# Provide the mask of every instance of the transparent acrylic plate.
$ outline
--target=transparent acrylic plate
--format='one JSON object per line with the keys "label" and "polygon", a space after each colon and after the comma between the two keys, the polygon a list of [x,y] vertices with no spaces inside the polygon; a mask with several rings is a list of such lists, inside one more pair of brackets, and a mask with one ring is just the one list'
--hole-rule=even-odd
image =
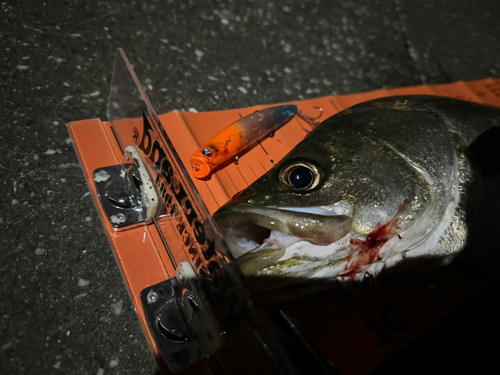
{"label": "transparent acrylic plate", "polygon": [[127,146],[135,146],[157,188],[163,204],[153,219],[167,249],[175,267],[187,258],[198,271],[207,272],[210,262],[218,262],[226,252],[224,243],[217,227],[177,153],[149,100],[123,50],[119,49],[116,56],[108,108],[108,117],[121,147],[124,151]]}
{"label": "transparent acrylic plate", "polygon": [[[248,323],[258,340],[270,357],[275,365],[281,368],[288,368],[286,357],[272,334],[272,329],[261,315],[258,321],[254,316],[254,306],[238,275],[224,241],[216,225],[179,156],[168,135],[168,127],[162,125],[123,50],[118,48],[116,56],[108,107],[108,118],[123,154],[130,158],[127,148],[134,147],[141,160],[146,167],[161,199],[160,207],[152,218],[173,267],[178,269],[176,281],[167,280],[162,283],[145,288],[141,294],[144,309],[154,335],[170,368],[179,371],[168,357],[172,347],[171,342],[164,345],[165,329],[159,330],[154,321],[159,321],[160,308],[155,307],[160,297],[165,301],[163,293],[175,293],[184,278],[179,277],[179,269],[187,260],[197,276],[189,282],[199,293],[199,300],[211,311],[208,315],[217,317],[218,329],[225,330],[227,317],[235,323]],[[199,346],[194,345],[189,348],[191,353],[198,351]],[[212,354],[210,349],[203,355]],[[200,358],[191,356],[193,361]],[[153,294],[155,299],[148,298]],[[178,293],[186,293],[179,289]]]}

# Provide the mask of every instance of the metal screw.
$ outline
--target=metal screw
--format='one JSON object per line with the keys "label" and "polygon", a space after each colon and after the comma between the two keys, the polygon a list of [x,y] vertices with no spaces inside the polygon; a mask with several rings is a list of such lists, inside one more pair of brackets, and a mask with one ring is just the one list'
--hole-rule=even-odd
{"label": "metal screw", "polygon": [[182,273],[179,273],[178,277],[180,281],[183,281],[184,277]]}
{"label": "metal screw", "polygon": [[105,170],[102,170],[98,172],[97,175],[97,176],[102,178],[106,178],[110,176]]}
{"label": "metal screw", "polygon": [[117,219],[121,220],[125,220],[125,215],[121,213],[119,214],[117,214]]}
{"label": "metal screw", "polygon": [[152,303],[156,302],[158,298],[158,294],[154,291],[152,290],[148,293],[147,298],[148,303]]}
{"label": "metal screw", "polygon": [[195,171],[199,171],[200,169],[200,165],[199,163],[195,163],[193,166],[195,170]]}

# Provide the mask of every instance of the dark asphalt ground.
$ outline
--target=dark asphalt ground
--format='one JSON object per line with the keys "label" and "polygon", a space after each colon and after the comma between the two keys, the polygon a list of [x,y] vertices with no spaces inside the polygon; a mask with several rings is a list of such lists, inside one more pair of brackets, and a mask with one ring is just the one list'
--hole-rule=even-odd
{"label": "dark asphalt ground", "polygon": [[[66,125],[69,121],[99,117],[105,120],[107,99],[116,47],[123,47],[159,113],[194,108],[199,111],[217,110],[392,87],[500,77],[500,2],[496,0],[436,0],[414,1],[391,0],[297,1],[117,1],[15,1],[1,2],[0,43],[0,94],[2,99],[0,147],[0,374],[154,374],[156,370],[102,228],[70,141]],[[444,351],[444,356],[455,354]]]}

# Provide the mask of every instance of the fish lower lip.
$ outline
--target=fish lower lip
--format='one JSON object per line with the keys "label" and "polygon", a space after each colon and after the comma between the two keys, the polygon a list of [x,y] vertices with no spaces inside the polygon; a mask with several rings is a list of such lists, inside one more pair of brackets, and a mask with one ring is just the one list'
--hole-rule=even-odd
{"label": "fish lower lip", "polygon": [[254,274],[258,271],[277,262],[286,252],[286,247],[280,243],[267,240],[260,246],[252,251],[246,253],[237,259],[237,262],[243,274],[247,276],[250,276]]}

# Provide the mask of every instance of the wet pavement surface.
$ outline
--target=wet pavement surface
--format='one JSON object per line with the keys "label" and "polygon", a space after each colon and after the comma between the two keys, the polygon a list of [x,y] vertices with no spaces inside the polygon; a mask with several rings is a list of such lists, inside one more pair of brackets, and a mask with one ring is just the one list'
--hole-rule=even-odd
{"label": "wet pavement surface", "polygon": [[[210,111],[395,87],[500,77],[500,1],[402,1],[398,0],[354,1],[158,1],[67,1],[59,2],[2,2],[0,30],[0,93],[2,100],[0,143],[0,322],[0,374],[154,374],[156,370],[77,161],[66,126],[71,121],[92,118],[106,119],[107,101],[116,47],[125,50],[158,113],[179,110]],[[468,326],[466,319],[456,318],[450,327],[463,327],[477,333],[487,327]],[[485,302],[484,310],[498,311],[499,307]],[[458,357],[465,357],[474,350],[473,345]],[[482,336],[473,335],[470,340],[482,341]],[[445,346],[446,329],[440,334]],[[405,362],[394,364],[404,371]],[[443,357],[455,355],[444,349]],[[486,365],[482,374],[494,369]],[[418,350],[416,356],[429,354]],[[482,317],[472,315],[475,322]]]}

